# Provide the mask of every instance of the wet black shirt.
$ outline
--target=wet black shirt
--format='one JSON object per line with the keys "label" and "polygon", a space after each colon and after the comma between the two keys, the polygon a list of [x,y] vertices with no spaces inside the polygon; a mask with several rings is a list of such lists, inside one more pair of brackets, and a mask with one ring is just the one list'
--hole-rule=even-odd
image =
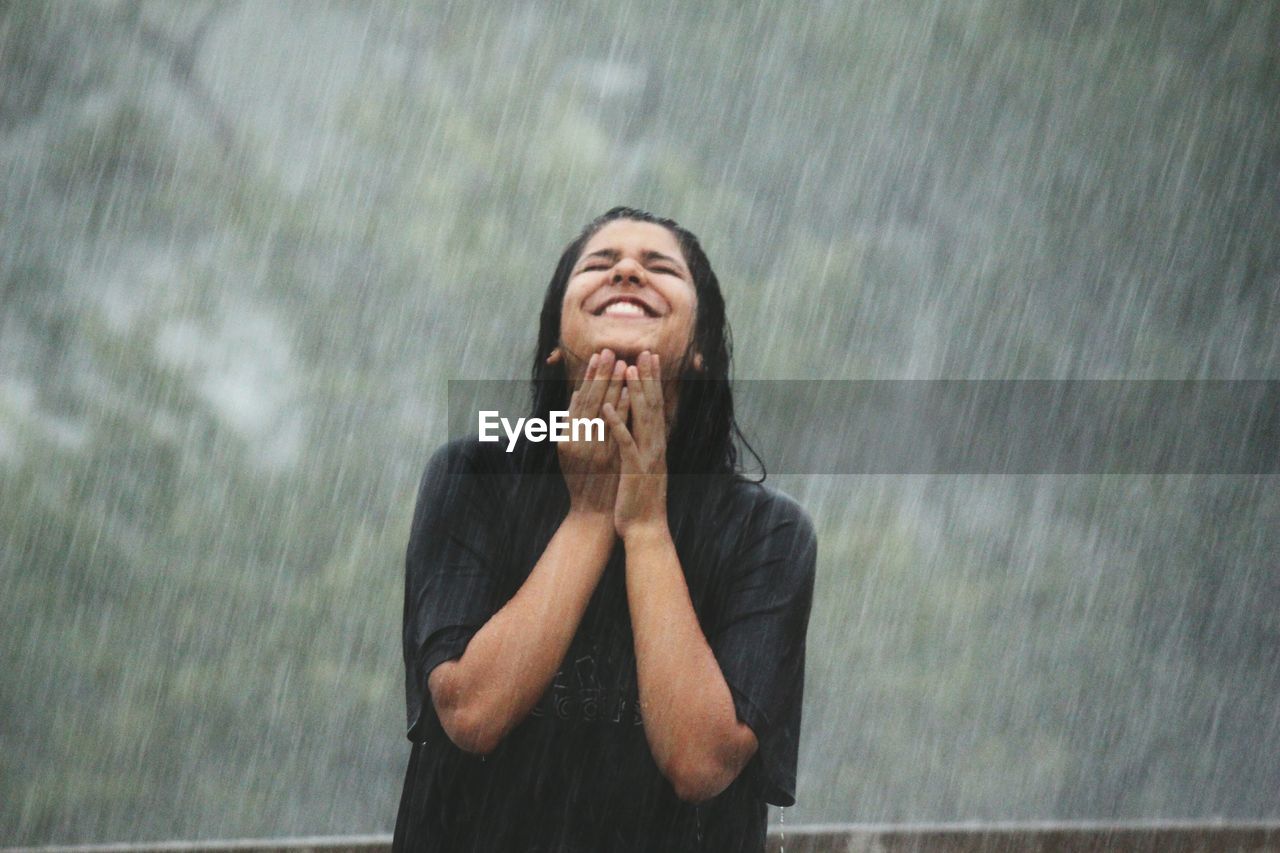
{"label": "wet black shirt", "polygon": [[409,741],[413,742],[393,840],[393,850],[552,853],[627,851],[763,851],[767,804],[793,805],[803,686],[806,632],[813,591],[816,541],[809,517],[793,499],[769,487],[732,477],[670,477],[668,520],[698,620],[731,691],[737,714],[756,734],[760,747],[738,778],[717,797],[696,805],[680,801],[654,762],[639,713],[634,649],[625,589],[624,550],[618,541],[557,675],[536,708],[487,757],[463,752],[444,733],[431,702],[426,679],[436,665],[461,656],[471,636],[520,588],[568,511],[568,497],[561,476],[527,474],[528,456],[473,439],[458,439],[437,451],[423,473],[406,558],[403,635]]}

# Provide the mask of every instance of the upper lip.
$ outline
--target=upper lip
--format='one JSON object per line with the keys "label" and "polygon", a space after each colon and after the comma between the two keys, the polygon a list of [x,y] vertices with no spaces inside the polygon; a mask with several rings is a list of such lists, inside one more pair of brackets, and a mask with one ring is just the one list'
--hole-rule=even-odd
{"label": "upper lip", "polygon": [[600,316],[611,305],[620,302],[629,302],[640,306],[648,316],[653,317],[660,316],[660,312],[644,298],[636,294],[624,293],[610,295],[591,312],[595,316]]}

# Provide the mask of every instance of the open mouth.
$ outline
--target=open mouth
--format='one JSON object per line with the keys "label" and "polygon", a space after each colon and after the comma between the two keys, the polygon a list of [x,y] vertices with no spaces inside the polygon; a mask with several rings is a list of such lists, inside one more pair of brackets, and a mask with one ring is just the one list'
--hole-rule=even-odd
{"label": "open mouth", "polygon": [[608,301],[594,312],[594,316],[603,317],[613,317],[630,319],[635,318],[655,318],[659,315],[639,298],[624,296],[618,296]]}

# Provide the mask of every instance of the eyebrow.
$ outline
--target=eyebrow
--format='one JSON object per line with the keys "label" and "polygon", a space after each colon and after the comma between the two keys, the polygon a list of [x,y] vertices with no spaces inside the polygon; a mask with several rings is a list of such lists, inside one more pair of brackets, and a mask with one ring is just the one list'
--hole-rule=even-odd
{"label": "eyebrow", "polygon": [[[685,266],[670,256],[655,250],[647,250],[641,253],[642,260],[646,263],[656,260],[670,263],[678,269],[683,270]],[[621,253],[616,249],[604,248],[593,252],[583,257],[579,264],[592,258],[601,257],[612,261],[617,259]]]}

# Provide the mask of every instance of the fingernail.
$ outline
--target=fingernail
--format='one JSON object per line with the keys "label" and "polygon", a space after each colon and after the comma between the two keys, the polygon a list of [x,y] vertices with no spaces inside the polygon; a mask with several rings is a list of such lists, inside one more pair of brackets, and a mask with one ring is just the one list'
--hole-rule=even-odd
{"label": "fingernail", "polygon": [[589,360],[588,365],[588,370],[592,369],[596,366],[598,359],[598,354],[593,354]]}

